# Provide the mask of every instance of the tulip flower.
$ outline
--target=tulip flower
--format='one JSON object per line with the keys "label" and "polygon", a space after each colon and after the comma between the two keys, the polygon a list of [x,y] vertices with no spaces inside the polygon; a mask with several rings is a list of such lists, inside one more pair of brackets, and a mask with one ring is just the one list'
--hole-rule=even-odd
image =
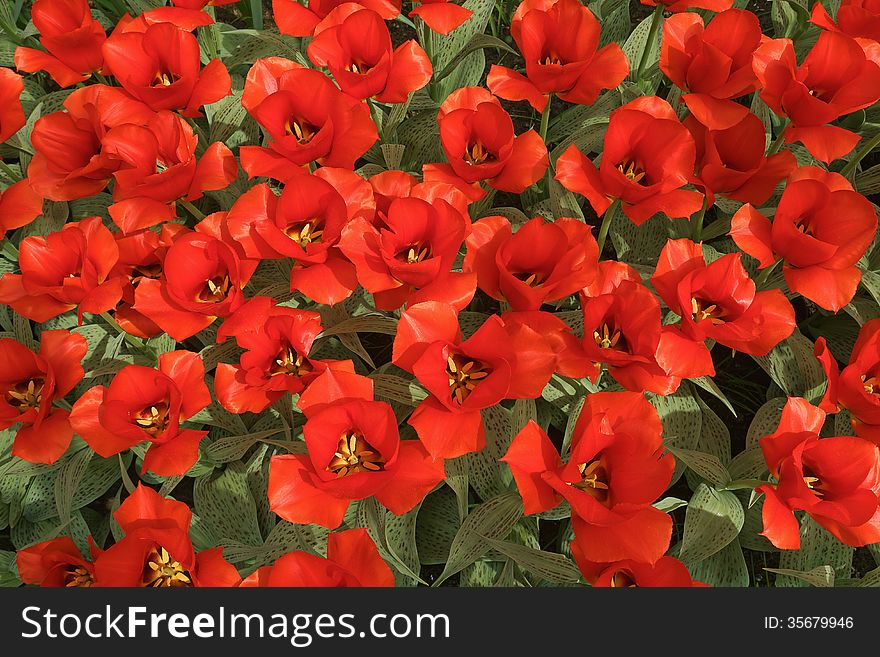
{"label": "tulip flower", "polygon": [[755,51],[752,65],[762,87],[760,96],[775,113],[791,119],[783,134],[785,143],[802,142],[812,155],[823,162],[830,162],[849,153],[859,141],[858,135],[838,126],[827,125],[838,118],[874,104],[880,97],[880,64],[874,50],[877,46],[864,45],[840,32],[823,32],[799,66],[793,45],[790,39],[769,39]]}
{"label": "tulip flower", "polygon": [[616,198],[620,200],[622,210],[637,226],[657,213],[662,213],[670,217],[688,217],[701,209],[704,195],[682,188],[692,179],[696,154],[694,140],[688,131],[679,121],[672,107],[664,100],[655,96],[642,96],[613,111],[605,136],[601,164],[598,168],[572,144],[559,158],[556,164],[556,179],[569,190],[585,196],[597,214],[602,216]]}
{"label": "tulip flower", "polygon": [[811,17],[810,21],[824,30],[840,32],[854,38],[862,38],[880,42],[880,8],[871,0],[842,0],[837,10],[836,21],[832,20],[824,6],[819,2],[813,4]]}
{"label": "tulip flower", "polygon": [[430,301],[413,305],[402,313],[394,343],[392,361],[401,368],[413,373],[428,390],[431,396],[421,402],[408,421],[434,459],[452,458],[483,449],[485,445],[485,430],[480,411],[505,399],[534,398],[539,396],[556,367],[556,356],[550,344],[537,331],[522,323],[507,324],[497,316],[491,316],[466,340],[462,339],[456,310],[451,305]]}
{"label": "tulip flower", "polygon": [[95,585],[94,560],[101,552],[90,539],[91,559],[85,559],[77,546],[69,536],[60,536],[16,551],[16,563],[21,581],[26,584],[44,587],[64,587],[68,588],[89,587]]}
{"label": "tulip flower", "polygon": [[332,10],[319,24],[308,47],[308,56],[315,65],[327,68],[342,90],[350,96],[361,99],[373,98],[382,103],[404,103],[411,93],[423,87],[430,81],[432,74],[431,62],[422,48],[412,38],[393,49],[389,31],[382,17],[376,12],[353,3],[346,3]]}
{"label": "tulip flower", "polygon": [[473,15],[472,11],[450,0],[414,0],[414,7],[408,14],[410,18],[418,16],[432,31],[443,35],[447,35],[465,22]]}
{"label": "tulip flower", "polygon": [[544,111],[550,94],[556,94],[566,102],[588,105],[595,101],[600,91],[617,87],[629,75],[630,65],[620,46],[614,42],[599,48],[600,26],[592,12],[578,0],[524,0],[514,12],[510,26],[510,32],[525,60],[525,76],[504,66],[492,65],[487,78],[487,86],[497,96],[510,100],[526,100],[539,112]]}
{"label": "tulip flower", "polygon": [[758,79],[752,69],[752,55],[763,39],[760,22],[754,13],[740,9],[729,9],[718,14],[706,25],[699,13],[676,13],[664,22],[659,69],[678,87],[687,92],[682,97],[693,116],[710,130],[725,130],[741,122],[748,113],[747,107],[730,101],[759,89]]}
{"label": "tulip flower", "polygon": [[32,222],[43,212],[43,199],[32,187],[28,178],[12,184],[0,193],[0,239],[3,239],[8,231],[24,226]]}
{"label": "tulip flower", "polygon": [[543,176],[549,164],[546,146],[536,131],[531,130],[515,137],[513,122],[498,100],[487,90],[476,87],[463,87],[450,94],[441,106],[438,115],[441,144],[450,164],[432,165],[451,178],[458,178],[469,184],[484,180],[492,187],[499,190],[520,193]]}
{"label": "tulip flower", "polygon": [[[814,167],[800,167],[792,174],[776,209],[772,222],[751,205],[744,205],[733,217],[730,234],[740,249],[757,259],[761,269],[771,266],[778,259],[783,259],[785,280],[791,290],[834,312],[838,311],[852,299],[862,274],[855,265],[872,242],[877,228],[877,218],[873,207],[865,197],[854,191],[851,185],[842,175]],[[838,220],[845,215],[846,221]]]}
{"label": "tulip flower", "polygon": [[578,566],[591,586],[600,588],[671,587],[679,588],[704,587],[708,585],[693,579],[685,565],[675,557],[667,556],[662,557],[653,564],[629,560],[623,560],[610,563],[595,563],[585,560],[579,543],[576,539],[571,544],[572,553]]}
{"label": "tulip flower", "polygon": [[779,426],[775,432],[760,439],[760,445],[769,470],[776,483],[763,485],[755,490],[766,494],[762,511],[764,529],[761,533],[779,549],[800,549],[799,522],[793,512],[802,510],[843,543],[856,547],[880,541],[880,452],[877,445],[857,437],[834,437],[819,439],[819,432],[825,420],[825,412],[801,398],[789,398],[783,410]]}
{"label": "tulip flower", "polygon": [[814,353],[826,374],[828,381],[827,389],[819,407],[827,413],[835,413],[842,409],[850,410],[852,427],[857,435],[880,446],[880,382],[877,377],[880,372],[880,319],[874,319],[865,323],[860,329],[848,363],[841,371],[835,359],[828,349],[825,337],[820,337],[816,340]]}
{"label": "tulip flower", "polygon": [[534,514],[554,508],[564,499],[571,504],[573,530],[583,559],[596,562],[631,560],[652,564],[658,561],[669,546],[672,528],[671,517],[651,505],[670,483],[675,464],[672,454],[662,454],[662,427],[656,410],[641,394],[601,392],[588,395],[573,431],[568,463],[564,464],[546,433],[531,419],[513,440],[502,460],[509,465],[523,500],[525,514]]}
{"label": "tulip flower", "polygon": [[15,51],[14,62],[17,69],[31,73],[44,70],[62,89],[87,80],[91,75],[104,69],[102,47],[107,38],[104,28],[93,17],[87,0],[35,0],[31,12],[33,23],[40,35],[39,40],[45,51],[19,46]]}
{"label": "tulip flower", "polygon": [[434,461],[419,441],[400,440],[395,416],[389,404],[373,400],[373,385],[371,379],[351,373],[327,369],[301,394],[297,403],[308,419],[302,429],[309,454],[274,455],[270,461],[268,494],[271,510],[288,521],[303,524],[318,524],[332,529],[340,525],[351,501],[373,496],[394,514],[401,515],[411,510],[445,477],[443,462]]}
{"label": "tulip flower", "polygon": [[325,166],[353,169],[354,163],[378,140],[378,133],[366,104],[343,93],[321,72],[278,57],[258,60],[249,71],[241,103],[271,138],[267,147],[245,146],[240,149],[242,167],[250,177],[265,175],[285,182],[291,176],[302,172],[303,167],[313,161]]}
{"label": "tulip flower", "polygon": [[24,87],[23,79],[11,70],[6,68],[0,68],[0,143],[5,142],[21,128],[25,125],[26,120],[20,98]]}
{"label": "tulip flower", "polygon": [[218,342],[222,342],[228,337],[233,337],[238,345],[245,350],[238,365],[219,363],[215,375],[214,389],[219,402],[232,413],[261,412],[288,393],[299,394],[327,368],[354,371],[352,361],[329,361],[310,359],[308,355],[315,339],[322,329],[320,315],[309,311],[279,306],[269,297],[254,297],[224,321],[218,332]]}
{"label": "tulip flower", "polygon": [[97,314],[113,308],[121,298],[123,281],[110,275],[118,259],[118,249],[114,237],[98,217],[91,217],[78,222],[67,223],[60,231],[50,233],[45,237],[29,236],[21,242],[19,260],[21,274],[6,273],[0,279],[0,303],[9,304],[18,314],[37,322],[44,322],[76,307],[81,318],[84,312]]}
{"label": "tulip flower", "polygon": [[[282,34],[301,37],[312,37],[319,23],[338,6],[350,3],[350,0],[307,0],[305,5],[297,0],[272,0],[272,5],[275,22]],[[391,20],[397,17],[401,11],[401,0],[360,0],[357,4],[378,14],[385,20]]]}
{"label": "tulip flower", "polygon": [[598,248],[588,225],[579,220],[563,218],[547,223],[540,217],[533,218],[513,233],[509,222],[505,217],[489,216],[475,222],[473,232],[467,239],[467,254],[462,268],[476,273],[478,286],[491,297],[508,302],[513,311],[538,310],[543,304],[557,301],[577,292],[595,280],[598,263]]}
{"label": "tulip flower", "polygon": [[701,246],[687,239],[669,240],[661,252],[651,283],[669,308],[682,318],[678,325],[686,337],[698,342],[710,339],[737,351],[762,357],[791,334],[795,326],[794,309],[780,289],[756,292],[756,287],[743,267],[740,253],[726,254],[709,264],[705,262]]}
{"label": "tulip flower", "polygon": [[87,352],[87,344],[82,335],[64,330],[48,330],[41,333],[40,348],[36,353],[12,338],[0,338],[0,353],[4,366],[0,382],[0,428],[6,429],[21,423],[13,441],[12,455],[34,463],[54,463],[67,451],[74,433],[68,418],[68,411],[54,406],[54,402],[63,398],[83,379],[84,372],[81,362]]}
{"label": "tulip flower", "polygon": [[241,587],[394,587],[394,575],[389,566],[383,561],[375,544],[365,529],[358,528],[329,533],[326,558],[300,551],[287,553],[270,565],[261,567],[241,582]]}
{"label": "tulip flower", "polygon": [[187,504],[165,498],[141,483],[112,515],[126,536],[96,557],[94,565],[95,586],[110,587],[141,587],[164,588],[195,587],[221,587],[238,586],[241,580],[236,568],[223,559],[221,547],[196,552],[189,535],[192,514]]}

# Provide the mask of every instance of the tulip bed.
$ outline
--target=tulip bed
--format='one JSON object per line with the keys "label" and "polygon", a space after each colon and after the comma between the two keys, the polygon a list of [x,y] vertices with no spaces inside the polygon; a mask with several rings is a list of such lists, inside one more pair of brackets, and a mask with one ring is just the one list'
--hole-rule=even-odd
{"label": "tulip bed", "polygon": [[874,195],[880,192],[880,12],[867,0],[775,0],[750,5],[744,0],[523,0],[405,0],[273,0],[10,0],[0,4],[0,585],[10,586],[878,586],[880,581],[880,259]]}

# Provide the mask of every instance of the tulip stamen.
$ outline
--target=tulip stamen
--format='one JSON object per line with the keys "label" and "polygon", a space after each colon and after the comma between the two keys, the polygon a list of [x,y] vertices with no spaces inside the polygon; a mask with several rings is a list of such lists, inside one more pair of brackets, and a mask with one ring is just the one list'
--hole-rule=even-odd
{"label": "tulip stamen", "polygon": [[83,587],[91,587],[93,583],[93,578],[86,568],[79,566],[70,566],[67,570],[64,576],[64,586],[68,588]]}
{"label": "tulip stamen", "polygon": [[629,180],[636,183],[640,183],[647,173],[643,166],[638,162],[634,160],[625,160],[617,166],[617,169]]}
{"label": "tulip stamen", "polygon": [[168,415],[168,405],[163,403],[146,407],[134,416],[134,423],[147,434],[154,437],[163,433],[167,428],[170,422]]}
{"label": "tulip stamen", "polygon": [[867,376],[865,373],[861,378],[866,393],[874,395],[880,395],[880,381],[875,377],[866,378]]}
{"label": "tulip stamen", "polygon": [[625,571],[616,571],[611,578],[610,586],[613,588],[632,588],[637,587],[637,585],[632,577]]}
{"label": "tulip stamen", "polygon": [[305,123],[294,120],[295,121],[288,121],[285,125],[286,134],[295,136],[299,144],[306,144],[314,137],[315,131],[313,127]]}
{"label": "tulip stamen", "polygon": [[218,302],[225,299],[230,289],[230,281],[227,274],[222,276],[216,276],[207,280],[205,285],[197,300],[205,302]]}
{"label": "tulip stamen", "polygon": [[804,482],[810,490],[812,492],[817,496],[822,497],[824,493],[818,488],[821,486],[821,482],[819,478],[814,476],[804,476],[803,479]]}
{"label": "tulip stamen", "polygon": [[432,256],[430,246],[429,246],[419,242],[410,245],[402,250],[397,257],[409,264],[415,264],[423,261]]}
{"label": "tulip stamen", "polygon": [[521,272],[519,273],[513,273],[514,277],[520,280],[530,287],[538,287],[544,283],[544,274],[537,272]]}
{"label": "tulip stamen", "polygon": [[341,435],[334,455],[327,467],[327,471],[335,473],[338,478],[361,472],[375,472],[383,469],[385,460],[364,438],[360,432],[351,431]]}
{"label": "tulip stamen", "polygon": [[158,70],[153,79],[152,86],[155,87],[161,86],[168,87],[178,80],[179,76],[170,72]]}
{"label": "tulip stamen", "polygon": [[490,374],[490,370],[483,364],[473,360],[464,360],[463,358],[450,355],[447,359],[447,366],[446,371],[450,388],[451,397],[460,405],[464,402],[479,382]]}
{"label": "tulip stamen", "polygon": [[542,58],[539,57],[538,64],[547,65],[563,65],[564,63],[560,57],[552,50]]}
{"label": "tulip stamen", "polygon": [[725,323],[723,318],[726,313],[724,309],[719,307],[715,304],[703,306],[700,300],[694,297],[692,299],[692,317],[695,322],[699,322],[708,319],[711,323],[716,325]]}
{"label": "tulip stamen", "polygon": [[174,560],[163,546],[158,549],[154,547],[147,556],[141,586],[158,588],[167,587],[192,587],[193,583],[189,572],[178,561]]}
{"label": "tulip stamen", "polygon": [[464,157],[467,162],[472,165],[478,165],[495,160],[495,156],[483,146],[481,142],[478,141],[468,145],[465,150]]}
{"label": "tulip stamen", "polygon": [[357,74],[364,75],[368,73],[372,68],[372,67],[362,62],[361,63],[353,62],[345,66],[345,70]]}
{"label": "tulip stamen", "polygon": [[281,351],[274,361],[273,366],[268,373],[270,377],[282,374],[297,376],[313,371],[312,367],[306,360],[304,355],[299,353],[292,347],[288,346],[287,348]]}
{"label": "tulip stamen", "polygon": [[612,332],[607,323],[603,323],[599,329],[593,332],[593,337],[595,342],[601,349],[615,349],[620,341],[622,336],[621,332],[618,328]]}
{"label": "tulip stamen", "polygon": [[798,220],[794,225],[797,230],[805,235],[814,236],[815,229],[809,220]]}
{"label": "tulip stamen", "polygon": [[29,379],[26,383],[22,381],[6,391],[6,397],[7,403],[11,406],[16,407],[22,410],[39,408],[42,400],[42,394],[44,386],[44,379]]}
{"label": "tulip stamen", "polygon": [[285,232],[289,238],[302,247],[304,247],[314,242],[319,244],[324,231],[320,227],[317,220],[311,220],[302,224],[296,224],[287,228]]}
{"label": "tulip stamen", "polygon": [[578,464],[578,471],[581,477],[580,481],[569,483],[572,487],[587,493],[602,503],[607,499],[609,488],[607,481],[608,475],[604,465],[601,460],[595,460],[588,463]]}

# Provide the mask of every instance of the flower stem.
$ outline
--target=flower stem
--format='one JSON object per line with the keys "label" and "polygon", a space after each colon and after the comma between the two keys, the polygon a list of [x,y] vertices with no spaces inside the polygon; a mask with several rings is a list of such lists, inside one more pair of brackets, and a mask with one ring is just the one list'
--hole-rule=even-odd
{"label": "flower stem", "polygon": [[609,232],[610,226],[620,204],[620,199],[615,199],[605,212],[602,221],[597,242],[598,246],[598,252],[600,259]]}
{"label": "flower stem", "polygon": [[636,80],[641,80],[647,67],[647,63],[649,55],[652,51],[661,25],[663,21],[663,12],[665,7],[662,3],[658,1],[653,13],[648,35],[644,48],[642,52],[636,75]]}
{"label": "flower stem", "polygon": [[21,180],[21,175],[16,175],[8,165],[1,161],[0,162],[0,168],[11,180],[16,181]]}
{"label": "flower stem", "polygon": [[200,211],[197,207],[190,202],[182,199],[178,202],[189,211],[196,219],[200,221],[205,219],[206,215]]}
{"label": "flower stem", "polygon": [[785,119],[783,123],[781,124],[779,134],[769,147],[767,155],[772,155],[776,153],[780,150],[783,145],[784,141],[784,133],[791,119]]}
{"label": "flower stem", "polygon": [[701,208],[698,213],[694,223],[692,239],[693,242],[698,243],[701,241],[701,237],[705,214],[707,209],[707,198],[704,194],[704,197]]}
{"label": "flower stem", "polygon": [[110,312],[104,312],[99,314],[107,323],[119,333],[124,335],[124,338],[126,342],[148,354],[150,350],[146,343],[141,339],[131,335],[121,327],[109,313]]}
{"label": "flower stem", "polygon": [[550,94],[547,99],[547,103],[542,113],[539,131],[539,135],[546,145],[546,139],[551,111],[552,98],[552,94]]}
{"label": "flower stem", "polygon": [[858,165],[880,142],[880,131],[875,136],[871,138],[852,160],[847,163],[840,172],[843,176],[848,178],[855,170]]}

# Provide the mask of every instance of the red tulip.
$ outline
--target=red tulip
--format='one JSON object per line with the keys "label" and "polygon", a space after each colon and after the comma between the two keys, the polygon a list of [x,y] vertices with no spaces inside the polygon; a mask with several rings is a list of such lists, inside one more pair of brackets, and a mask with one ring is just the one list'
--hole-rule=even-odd
{"label": "red tulip", "polygon": [[592,12],[578,0],[525,0],[518,7],[512,17],[510,32],[525,59],[525,76],[507,67],[493,65],[487,77],[487,86],[497,96],[510,100],[527,100],[539,113],[545,109],[550,94],[555,94],[567,102],[588,105],[595,101],[600,91],[617,87],[630,72],[629,62],[618,44],[611,43],[599,49],[600,25]]}
{"label": "red tulip", "polygon": [[163,273],[160,279],[142,278],[136,288],[133,309],[147,317],[177,341],[182,341],[210,325],[218,317],[226,317],[244,303],[243,288],[253,271],[253,265],[241,260],[235,250],[216,237],[202,232],[192,232],[178,238],[168,250],[163,261]]}
{"label": "red tulip", "polygon": [[220,59],[214,59],[202,69],[200,65],[200,51],[197,39],[191,32],[171,23],[162,22],[148,25],[144,31],[115,31],[104,44],[103,53],[107,68],[129,94],[154,110],[179,110],[186,117],[199,117],[201,106],[215,102],[231,93],[231,80],[228,72]]}
{"label": "red tulip", "polygon": [[447,35],[465,22],[473,15],[472,11],[449,0],[414,0],[414,8],[407,14],[411,17],[418,16],[432,31],[443,35]]}
{"label": "red tulip", "polygon": [[791,122],[784,131],[785,143],[802,142],[814,157],[825,162],[830,162],[849,153],[859,141],[858,135],[838,126],[827,125],[839,117],[872,105],[880,98],[880,56],[875,53],[876,45],[863,44],[841,33],[824,31],[798,67],[793,45],[790,39],[769,40],[756,50],[753,59],[753,67],[762,87],[760,96],[777,115],[790,117]]}
{"label": "red tulip", "polygon": [[389,566],[383,561],[375,544],[365,529],[359,528],[329,533],[326,559],[303,551],[287,553],[270,565],[261,567],[242,581],[241,587],[392,587],[395,582],[394,575]]}
{"label": "red tulip", "polygon": [[33,188],[27,178],[12,184],[0,193],[0,240],[4,237],[8,231],[27,225],[37,218],[42,213],[43,205],[43,199]]}
{"label": "red tulip", "polygon": [[629,391],[648,391],[666,395],[675,392],[682,379],[714,374],[711,356],[701,343],[687,337],[674,326],[661,326],[661,311],[659,303],[634,270],[624,265],[622,272],[617,265],[612,269],[605,267],[600,268],[601,283],[587,288],[581,299],[584,322],[583,354],[590,361],[604,364],[616,381]]}
{"label": "red tulip", "polygon": [[485,447],[485,432],[480,411],[498,403],[503,399],[537,398],[556,368],[556,357],[550,344],[536,331],[521,323],[506,324],[499,316],[489,316],[470,338],[462,340],[456,310],[448,304],[430,301],[412,305],[402,313],[394,343],[392,361],[398,366],[413,373],[431,394],[421,403],[409,419],[426,448],[435,459],[453,458]]}
{"label": "red tulip", "polygon": [[509,221],[501,216],[484,217],[475,223],[473,232],[467,240],[467,252],[462,270],[476,272],[479,288],[493,298],[507,301],[513,311],[538,310],[544,304],[562,299],[579,291],[595,279],[598,265],[598,249],[590,227],[581,221],[565,218],[547,223],[540,217],[533,218],[513,233]]}
{"label": "red tulip", "polygon": [[509,465],[522,498],[526,515],[553,509],[564,499],[571,503],[573,527],[580,554],[585,561],[602,562],[632,560],[652,564],[658,561],[669,546],[672,527],[671,517],[651,505],[670,483],[675,464],[672,454],[663,454],[662,427],[656,409],[640,394],[603,392],[588,395],[573,432],[569,460],[565,465],[547,435],[535,422],[530,420],[514,439],[502,460]]}
{"label": "red tulip", "polygon": [[543,176],[549,164],[546,146],[536,131],[530,130],[517,137],[514,133],[513,122],[498,100],[487,90],[476,87],[463,87],[450,94],[440,107],[438,118],[441,142],[450,164],[433,165],[438,169],[469,183],[485,180],[492,188],[519,194]]}
{"label": "red tulip", "polygon": [[26,124],[26,120],[20,98],[24,87],[23,79],[11,70],[6,68],[0,68],[0,144],[7,140]]}
{"label": "red tulip", "polygon": [[172,0],[172,3],[177,7],[189,9],[199,10],[203,9],[207,6],[222,6],[235,3],[239,0]]}
{"label": "red tulip", "polygon": [[56,201],[69,201],[94,195],[104,190],[112,175],[123,164],[118,158],[103,152],[102,140],[109,130],[124,124],[146,125],[153,117],[153,111],[141,102],[131,99],[122,89],[100,85],[91,85],[73,91],[64,102],[65,112],[54,112],[36,120],[30,140],[36,151],[27,171],[33,189],[44,198]]}
{"label": "red tulip", "polygon": [[451,271],[465,236],[470,232],[470,217],[443,199],[449,192],[447,186],[424,183],[414,187],[408,196],[391,200],[385,212],[379,213],[378,226],[374,226],[365,218],[357,218],[343,228],[340,249],[355,266],[359,283],[373,295],[376,308],[383,310],[395,310],[405,303],[409,304],[428,299],[447,302],[460,309],[470,302],[475,290],[475,276]]}
{"label": "red tulip", "polygon": [[766,494],[762,511],[764,528],[761,533],[780,549],[800,549],[800,540],[798,521],[793,512],[802,510],[843,543],[856,547],[880,542],[880,449],[870,442],[857,437],[835,437],[820,439],[819,435],[826,413],[800,398],[789,398],[783,411],[779,426],[773,434],[760,438],[760,444],[768,467],[777,484],[765,484],[755,489]]}
{"label": "red tulip", "polygon": [[661,0],[657,1],[653,0],[640,0],[641,4],[654,7],[661,3],[664,7],[664,10],[674,13],[684,12],[690,9],[703,9],[715,12],[722,12],[731,8],[733,4],[733,0]]}
{"label": "red tulip", "polygon": [[748,113],[747,107],[728,100],[754,92],[760,86],[752,67],[752,55],[763,39],[760,23],[754,13],[740,9],[729,9],[717,15],[705,26],[701,15],[692,12],[676,14],[664,21],[659,69],[678,87],[687,93],[682,98],[695,119],[712,130],[726,130],[741,122]]}
{"label": "red tulip", "polygon": [[759,292],[743,267],[739,253],[725,255],[709,264],[705,262],[701,246],[686,239],[669,240],[661,252],[656,269],[651,278],[652,285],[670,309],[681,317],[679,326],[685,336],[697,342],[710,339],[738,351],[759,356],[767,354],[773,347],[791,334],[795,325],[794,310],[781,290],[775,289]]}
{"label": "red tulip", "polygon": [[226,587],[239,585],[241,580],[237,570],[222,557],[222,548],[214,548],[196,553],[189,535],[192,514],[186,504],[161,497],[157,492],[139,483],[137,488],[119,507],[112,516],[126,535],[97,557],[94,565],[95,585],[105,587]]}
{"label": "red tulip", "polygon": [[[343,4],[348,4],[351,0],[307,0],[305,7],[299,0],[272,0],[273,14],[280,33],[300,37],[311,37],[320,22],[337,7]],[[401,8],[401,0],[359,0],[358,5],[374,11],[386,20],[392,20],[400,14]]]}
{"label": "red tulip", "polygon": [[118,259],[118,249],[113,236],[102,224],[100,217],[92,217],[78,222],[68,223],[61,230],[42,237],[33,236],[25,238],[21,243],[19,261],[21,274],[6,273],[0,279],[0,302],[10,305],[18,314],[37,322],[44,322],[78,306],[78,312],[101,313],[114,307],[122,295],[122,283],[119,278],[109,276]]}
{"label": "red tulip", "polygon": [[695,157],[695,143],[689,132],[679,121],[672,107],[664,100],[655,96],[643,96],[613,111],[604,140],[601,165],[599,169],[572,144],[560,157],[556,165],[556,179],[569,190],[585,196],[600,217],[615,199],[619,199],[624,213],[638,226],[656,213],[663,213],[670,217],[688,217],[701,208],[704,195],[681,188],[693,177]]}
{"label": "red tulip", "polygon": [[145,126],[123,125],[110,130],[102,139],[103,153],[118,160],[122,165],[113,175],[115,182],[113,196],[116,203],[109,208],[111,216],[123,232],[129,233],[172,219],[174,215],[173,203],[180,199],[192,201],[202,197],[205,191],[223,189],[237,178],[238,168],[234,154],[221,142],[212,142],[200,158],[196,159],[197,138],[186,120],[170,112],[164,111],[156,114]]}
{"label": "red tulip", "polygon": [[297,174],[296,179],[286,186],[279,199],[266,184],[254,187],[235,202],[224,220],[224,229],[245,257],[275,259],[292,258],[296,261],[291,273],[291,290],[298,290],[319,303],[332,305],[348,297],[357,286],[355,268],[338,247],[343,229],[349,222],[358,219],[371,220],[373,215],[373,200],[370,185],[354,172],[322,166],[315,174]]}
{"label": "red tulip", "polygon": [[271,458],[268,494],[271,510],[288,521],[303,524],[318,524],[332,529],[340,525],[351,501],[373,496],[397,516],[407,513],[445,477],[443,463],[432,460],[419,441],[400,440],[395,416],[390,406],[383,402],[374,401],[372,380],[355,374],[327,369],[300,396],[298,404],[308,419],[303,429],[308,455],[276,455]]}
{"label": "red tulip", "polygon": [[842,0],[836,14],[836,22],[832,20],[824,6],[819,2],[813,4],[811,22],[826,30],[840,32],[854,38],[866,38],[880,43],[880,7],[872,0]]}
{"label": "red tulip", "polygon": [[327,68],[344,93],[359,99],[373,98],[382,103],[404,103],[411,93],[423,87],[430,81],[432,74],[431,62],[422,48],[412,38],[393,49],[389,31],[382,17],[376,12],[353,3],[346,3],[336,8],[316,27],[314,37],[308,47],[308,56],[315,65]]}
{"label": "red tulip", "polygon": [[643,587],[706,587],[704,583],[693,580],[686,566],[675,557],[663,556],[653,564],[629,560],[618,561],[611,563],[595,563],[584,559],[582,549],[579,542],[576,540],[571,543],[571,550],[577,564],[587,580],[594,587],[624,588]]}
{"label": "red tulip", "polygon": [[208,431],[183,428],[179,425],[212,403],[210,393],[204,382],[204,366],[198,354],[186,351],[174,351],[159,355],[158,369],[137,365],[126,365],[114,377],[109,386],[96,386],[87,391],[74,405],[69,419],[74,429],[99,455],[107,458],[148,440],[151,444],[144,458],[143,468],[161,476],[183,475],[197,460],[199,443]]}
{"label": "red tulip", "polygon": [[60,87],[68,87],[86,80],[94,73],[102,71],[104,64],[102,45],[107,39],[105,31],[99,22],[93,18],[87,0],[35,0],[31,12],[31,18],[40,35],[39,40],[45,51],[19,46],[15,51],[14,62],[17,69],[31,73],[44,70]]}
{"label": "red tulip", "polygon": [[308,357],[315,339],[322,330],[320,315],[314,312],[279,306],[270,297],[254,297],[242,306],[222,324],[218,332],[218,343],[231,336],[241,348],[246,349],[237,365],[221,363],[217,366],[214,387],[218,401],[232,413],[261,412],[288,393],[299,394],[327,368],[354,371],[352,361],[333,361],[313,360]]}
{"label": "red tulip", "polygon": [[705,189],[709,201],[713,202],[716,194],[746,203],[761,204],[769,199],[777,185],[797,167],[797,159],[788,149],[765,158],[765,130],[760,118],[747,111],[741,121],[725,129],[710,129],[698,121],[692,113],[682,121],[694,138],[696,148],[697,176],[696,185]]}
{"label": "red tulip", "polygon": [[26,584],[44,587],[92,587],[95,579],[93,559],[102,552],[90,541],[92,560],[85,559],[79,549],[69,536],[60,536],[17,551],[16,561],[21,581]]}
{"label": "red tulip", "polygon": [[[779,202],[772,222],[750,205],[743,206],[733,217],[730,235],[744,252],[758,259],[760,269],[768,267],[778,258],[784,260],[784,275],[789,288],[825,308],[836,312],[851,300],[861,277],[859,269],[855,266],[873,240],[877,227],[877,218],[872,205],[841,175],[814,167],[800,167],[792,174]],[[838,220],[844,215],[847,221]]]}
{"label": "red tulip", "polygon": [[[413,197],[428,201],[438,198],[442,199],[454,207],[462,216],[468,216],[468,207],[472,201],[467,194],[460,189],[461,181],[457,179],[452,183],[447,183],[429,180],[427,176],[421,183],[414,176],[399,170],[385,170],[371,176],[369,182],[373,192],[376,213],[375,217],[380,219],[383,215],[387,216],[391,203],[396,199]],[[374,219],[373,223],[376,227],[382,224]]]}
{"label": "red tulip", "polygon": [[285,181],[291,176],[302,172],[302,168],[313,161],[325,166],[353,169],[355,162],[378,140],[378,133],[366,104],[343,93],[322,73],[281,58],[274,57],[257,61],[248,74],[241,103],[272,138],[267,147],[245,146],[240,149],[242,166],[249,176],[266,176]]}
{"label": "red tulip", "polygon": [[87,344],[82,335],[62,330],[42,331],[39,352],[35,353],[12,338],[0,339],[0,356],[4,365],[0,380],[0,428],[6,429],[21,422],[12,446],[12,455],[34,463],[54,463],[67,451],[74,434],[66,410],[54,407],[54,402],[63,398],[83,379],[84,372],[81,362],[87,352]]}
{"label": "red tulip", "polygon": [[867,322],[861,327],[847,366],[841,372],[836,361],[828,349],[824,336],[817,339],[814,351],[828,378],[828,386],[819,407],[827,413],[835,413],[842,408],[850,411],[852,426],[858,436],[874,443],[880,446],[880,383],[877,378],[880,373],[880,319],[874,319]]}

